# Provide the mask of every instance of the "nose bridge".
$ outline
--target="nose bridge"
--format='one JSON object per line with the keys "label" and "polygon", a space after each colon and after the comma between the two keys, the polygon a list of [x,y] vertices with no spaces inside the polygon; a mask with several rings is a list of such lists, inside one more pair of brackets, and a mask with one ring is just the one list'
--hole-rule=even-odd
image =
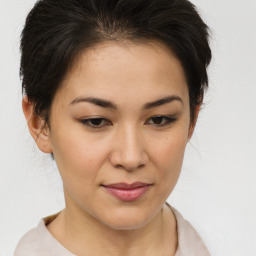
{"label": "nose bridge", "polygon": [[141,133],[142,132],[140,128],[135,125],[137,124],[123,124],[118,130],[118,142],[115,152],[113,152],[114,156],[113,158],[114,160],[114,165],[116,166],[125,168],[127,170],[133,170],[142,166],[146,164],[147,158],[146,153],[143,142],[143,137]]}

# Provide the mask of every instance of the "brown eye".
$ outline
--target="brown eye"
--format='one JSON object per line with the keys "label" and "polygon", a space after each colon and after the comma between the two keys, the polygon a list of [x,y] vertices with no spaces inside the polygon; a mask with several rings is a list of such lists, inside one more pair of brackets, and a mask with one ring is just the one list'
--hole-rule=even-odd
{"label": "brown eye", "polygon": [[173,122],[176,121],[176,118],[171,116],[162,116],[158,115],[160,116],[154,116],[149,119],[148,119],[146,123],[151,125],[160,126],[164,126],[168,125]]}
{"label": "brown eye", "polygon": [[160,125],[164,122],[162,121],[165,121],[164,117],[160,116],[156,116],[158,117],[153,117],[152,120],[153,123],[159,125]]}
{"label": "brown eye", "polygon": [[112,124],[107,119],[103,118],[91,118],[89,119],[82,119],[81,122],[84,126],[87,126],[93,128],[101,128],[103,127]]}

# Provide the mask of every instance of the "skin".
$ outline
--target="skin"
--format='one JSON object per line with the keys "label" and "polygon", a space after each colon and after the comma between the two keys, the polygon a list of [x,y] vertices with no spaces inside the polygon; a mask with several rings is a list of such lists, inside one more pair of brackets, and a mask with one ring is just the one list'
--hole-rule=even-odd
{"label": "skin", "polygon": [[[187,84],[181,64],[168,48],[160,42],[153,41],[147,44],[123,43],[102,43],[84,52],[66,76],[52,103],[50,115],[50,127],[46,126],[43,119],[33,114],[33,104],[25,96],[23,100],[23,109],[30,131],[40,150],[46,153],[53,153],[63,181],[66,207],[47,227],[56,239],[75,255],[174,255],[177,248],[176,222],[173,214],[164,204],[177,182],[181,169],[185,148],[194,128],[190,121],[189,97]],[[148,190],[135,201],[125,202],[113,196],[102,186],[121,182],[132,183],[138,181],[150,184]],[[90,98],[95,98],[110,102],[113,106],[100,106]],[[148,104],[167,97],[170,99],[158,104]],[[99,118],[92,122],[91,118]]]}

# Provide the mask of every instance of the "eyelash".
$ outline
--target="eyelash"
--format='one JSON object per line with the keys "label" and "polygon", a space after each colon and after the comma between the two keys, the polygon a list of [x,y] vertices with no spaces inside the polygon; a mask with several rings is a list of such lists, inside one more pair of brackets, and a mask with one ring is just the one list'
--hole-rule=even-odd
{"label": "eyelash", "polygon": [[[104,118],[100,117],[95,117],[97,118],[93,118],[83,119],[79,121],[85,126],[92,128],[99,129],[106,126],[111,125],[111,122]],[[96,125],[91,122],[95,121],[97,122],[98,120],[101,124],[103,122],[106,124],[102,125]]]}
{"label": "eyelash", "polygon": [[[156,115],[148,119],[145,123],[146,124],[152,125],[158,127],[164,127],[169,125],[177,120],[178,119],[174,116],[170,116]],[[95,129],[100,129],[104,127],[112,125],[112,123],[108,120],[104,118],[100,117],[94,117],[96,118],[81,119],[80,122],[85,126]],[[152,123],[152,121],[157,121],[157,120],[161,122],[159,123]],[[96,122],[96,124],[94,123],[93,125],[93,122]]]}
{"label": "eyelash", "polygon": [[162,124],[151,124],[156,126],[158,127],[162,127],[167,126],[176,121],[178,119],[174,116],[167,116],[157,115],[152,117],[146,121],[146,124],[150,124],[150,120],[156,119],[155,120],[155,122],[158,118],[158,120],[160,119],[161,121],[165,120],[165,122],[164,123],[160,122]]}

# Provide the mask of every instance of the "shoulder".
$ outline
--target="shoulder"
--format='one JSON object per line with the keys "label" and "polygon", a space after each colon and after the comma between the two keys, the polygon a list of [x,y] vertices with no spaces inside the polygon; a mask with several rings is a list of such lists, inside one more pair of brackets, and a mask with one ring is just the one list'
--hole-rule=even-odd
{"label": "shoulder", "polygon": [[205,245],[202,239],[197,232],[193,227],[188,221],[184,219],[180,212],[174,208],[172,206],[168,205],[171,209],[176,219],[177,224],[178,242],[178,250],[176,255],[174,256],[210,256],[210,254]]}
{"label": "shoulder", "polygon": [[56,218],[57,214],[50,216],[43,219],[39,222],[38,226],[32,229],[23,236],[19,242],[17,246],[15,251],[14,256],[52,256],[61,255],[70,256],[74,256],[74,255],[64,248],[52,235],[48,230],[46,226],[49,223],[55,218]]}
{"label": "shoulder", "polygon": [[17,246],[15,251],[14,256],[29,256],[36,255],[39,251],[41,246],[40,231],[40,225],[42,225],[43,220],[41,220],[38,226],[32,229],[25,234],[20,240]]}

